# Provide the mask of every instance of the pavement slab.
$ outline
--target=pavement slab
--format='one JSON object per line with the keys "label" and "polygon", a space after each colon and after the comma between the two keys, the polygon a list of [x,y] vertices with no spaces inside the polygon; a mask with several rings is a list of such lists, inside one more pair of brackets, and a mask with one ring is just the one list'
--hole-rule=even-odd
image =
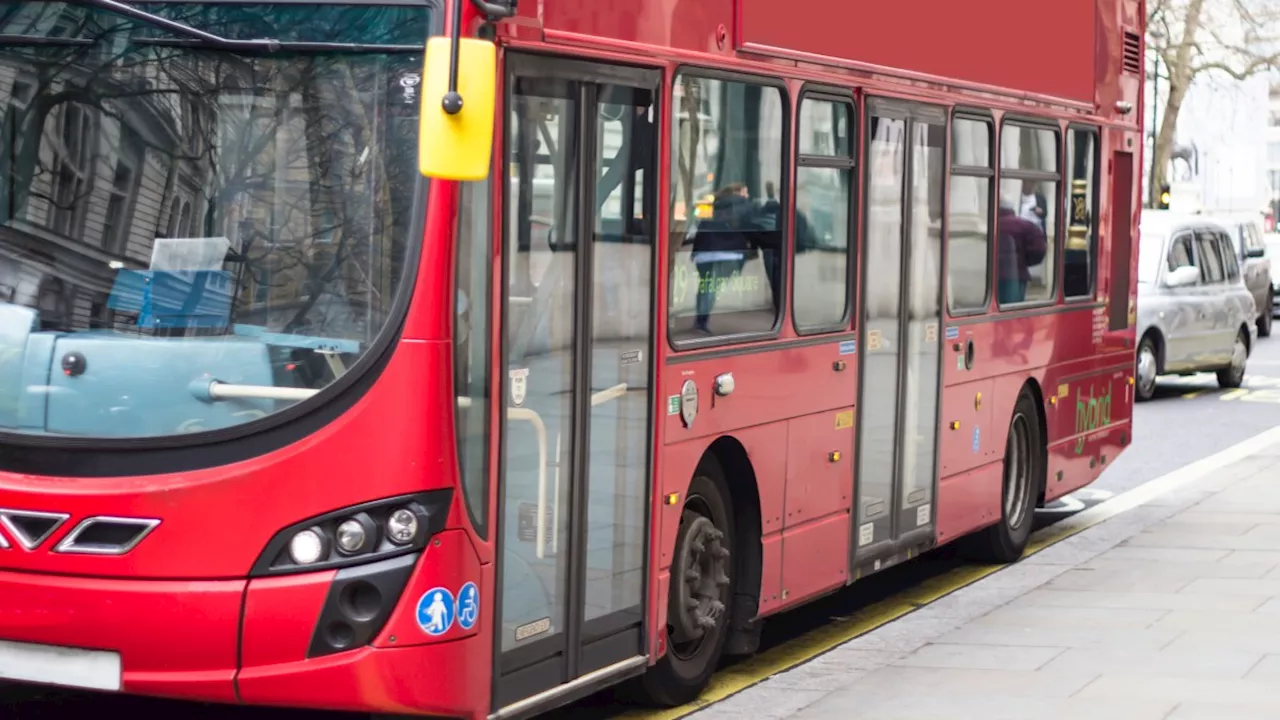
{"label": "pavement slab", "polygon": [[787,672],[783,672],[691,716],[700,720],[740,720],[744,716],[783,720],[929,720],[1077,719],[1170,720],[1280,718],[1280,530],[1280,484],[1274,481],[1280,442],[1163,492],[1148,490],[1139,501],[1117,496],[1126,509],[1088,528],[1087,510],[1062,522],[1081,523],[1085,530]]}

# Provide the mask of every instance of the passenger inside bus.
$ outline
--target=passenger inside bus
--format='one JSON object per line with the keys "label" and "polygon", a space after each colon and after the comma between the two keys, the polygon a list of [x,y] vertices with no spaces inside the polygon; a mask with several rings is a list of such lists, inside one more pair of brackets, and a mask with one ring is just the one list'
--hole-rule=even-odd
{"label": "passenger inside bus", "polygon": [[1000,304],[1025,302],[1027,286],[1031,278],[1029,267],[1043,263],[1047,246],[1045,234],[1038,224],[1019,216],[1011,204],[1002,201],[998,212],[997,229],[999,238],[998,253],[998,300]]}

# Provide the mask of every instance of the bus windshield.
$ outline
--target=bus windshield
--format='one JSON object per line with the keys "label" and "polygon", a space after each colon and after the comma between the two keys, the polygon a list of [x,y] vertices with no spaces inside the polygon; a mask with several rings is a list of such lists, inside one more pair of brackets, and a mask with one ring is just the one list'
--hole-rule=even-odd
{"label": "bus windshield", "polygon": [[431,19],[426,5],[310,3],[109,3],[19,2],[0,5],[0,432],[106,438],[156,437],[226,428],[268,415],[305,400],[351,370],[385,330],[398,324],[391,314],[407,263],[418,183],[416,156],[422,52]]}

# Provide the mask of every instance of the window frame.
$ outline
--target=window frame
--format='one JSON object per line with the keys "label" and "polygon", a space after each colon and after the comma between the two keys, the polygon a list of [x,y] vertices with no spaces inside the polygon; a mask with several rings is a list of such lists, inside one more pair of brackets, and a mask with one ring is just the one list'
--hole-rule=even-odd
{"label": "window frame", "polygon": [[[1101,183],[1103,170],[1101,162],[1101,134],[1099,126],[1072,122],[1067,124],[1066,133],[1069,140],[1074,132],[1084,132],[1093,135],[1093,146],[1092,159],[1094,172],[1093,177],[1094,181],[1090,194],[1092,214],[1089,238],[1090,245],[1089,260],[1089,288],[1085,294],[1067,296],[1065,284],[1065,262],[1059,259],[1057,270],[1060,294],[1064,304],[1075,305],[1094,301],[1098,287],[1097,277],[1100,240],[1100,217]],[[1063,159],[1061,168],[1064,178],[1062,182],[1061,200],[1066,208],[1070,190],[1066,165],[1072,160],[1067,155],[1068,141],[1061,141],[1061,150]],[[1060,257],[1065,258],[1065,242],[1061,242],[1059,252]],[[1062,217],[1063,227],[1069,227],[1066,223],[1067,217]]]}
{"label": "window frame", "polygon": [[[944,297],[948,317],[957,318],[982,316],[991,312],[994,298],[994,260],[997,249],[995,241],[995,217],[998,180],[997,170],[999,150],[995,119],[991,111],[977,108],[954,107],[948,125],[947,176],[945,206],[946,242],[943,249],[944,277]],[[951,307],[950,278],[950,224],[952,178],[958,173],[963,177],[982,177],[988,180],[988,200],[985,298],[981,306],[969,309],[956,309]],[[954,124],[956,120],[981,122],[987,126],[989,143],[987,166],[983,168],[979,166],[958,165],[953,161],[954,145]]]}
{"label": "window frame", "polygon": [[666,87],[659,94],[665,106],[663,119],[666,124],[666,133],[659,141],[668,148],[662,159],[667,165],[658,185],[661,201],[659,230],[663,233],[664,254],[659,258],[664,268],[662,285],[663,333],[670,351],[680,353],[715,348],[739,346],[748,343],[777,339],[781,335],[788,309],[785,305],[790,297],[790,269],[785,244],[791,232],[791,222],[786,212],[780,213],[778,229],[784,246],[780,254],[779,281],[783,284],[778,293],[781,306],[777,308],[772,328],[764,331],[679,339],[673,336],[670,309],[670,266],[672,213],[670,212],[673,168],[677,167],[673,154],[674,114],[679,106],[674,97],[677,81],[684,76],[713,80],[751,84],[778,90],[782,104],[781,168],[779,198],[791,198],[791,176],[787,171],[793,164],[792,148],[794,141],[792,137],[794,104],[785,77],[740,72],[691,63],[681,63],[672,68]]}
{"label": "window frame", "polygon": [[[796,306],[794,293],[797,285],[794,281],[795,257],[794,217],[798,188],[788,188],[787,231],[786,235],[788,284],[786,299],[792,327],[797,336],[803,337],[845,331],[853,321],[857,283],[858,234],[860,205],[858,195],[861,118],[858,113],[858,104],[851,90],[813,83],[805,83],[796,97],[794,112],[795,139],[790,167],[792,176],[798,175],[801,167],[826,168],[849,171],[848,214],[844,311],[840,321],[821,325],[801,326],[794,314]],[[815,155],[800,153],[800,115],[804,102],[809,99],[845,105],[849,113],[848,141],[849,147],[846,155]]]}
{"label": "window frame", "polygon": [[[1064,183],[1064,143],[1061,125],[1055,119],[1019,114],[1005,114],[1001,119],[994,149],[996,173],[996,192],[999,193],[999,183],[1006,179],[1042,182],[1052,181],[1058,184],[1058,190],[1052,194],[1055,202],[1054,251],[1055,271],[1053,275],[1055,286],[1047,298],[1040,300],[1026,300],[1016,303],[1000,304],[998,292],[994,294],[997,314],[1049,307],[1059,304],[1062,297],[1062,289],[1058,276],[1061,271],[1061,238],[1063,225],[1062,210],[1062,187]],[[1056,173],[1042,170],[1025,170],[1017,168],[1004,169],[1001,159],[1005,130],[1010,126],[1015,127],[1051,131],[1055,139],[1055,155],[1058,169]],[[993,288],[999,279],[993,271],[991,281]],[[999,253],[998,234],[993,253]],[[996,210],[998,222],[998,206]]]}

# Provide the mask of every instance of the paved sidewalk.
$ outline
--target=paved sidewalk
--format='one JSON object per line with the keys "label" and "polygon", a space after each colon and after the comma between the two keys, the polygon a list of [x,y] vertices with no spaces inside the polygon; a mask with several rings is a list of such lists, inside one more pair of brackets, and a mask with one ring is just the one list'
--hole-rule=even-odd
{"label": "paved sidewalk", "polygon": [[1280,464],[1280,444],[1272,444],[1132,508],[939,601],[691,716],[697,720],[770,720],[1030,720],[1244,720],[1280,718]]}

